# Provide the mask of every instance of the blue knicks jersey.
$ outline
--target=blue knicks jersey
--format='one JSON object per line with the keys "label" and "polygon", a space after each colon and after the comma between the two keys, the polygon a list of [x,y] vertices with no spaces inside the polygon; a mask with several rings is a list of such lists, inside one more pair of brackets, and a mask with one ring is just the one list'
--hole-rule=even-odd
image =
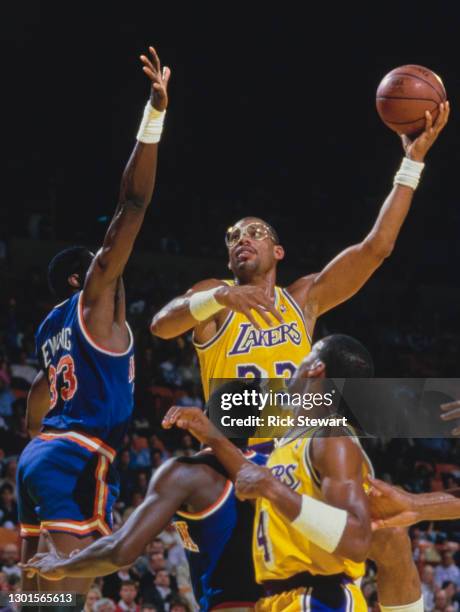
{"label": "blue knicks jersey", "polygon": [[[254,518],[254,509],[251,503],[239,501],[235,496],[233,483],[229,479],[220,497],[210,508],[198,513],[190,513],[177,510],[174,525],[180,536],[187,553],[194,593],[201,612],[205,612],[220,604],[229,603],[243,605],[254,604],[263,594],[260,586],[256,584],[252,557],[251,540]],[[200,453],[191,458],[182,457],[178,460],[188,463],[205,464],[226,476],[226,472],[213,454],[207,453]],[[246,457],[258,465],[265,465],[268,457],[251,451]]]}
{"label": "blue knicks jersey", "polygon": [[134,371],[134,355],[132,334],[128,327],[130,341],[128,350],[121,353],[115,353],[98,346],[91,338],[85,326],[82,313],[82,292],[79,292],[63,303],[55,307],[40,325],[36,337],[37,354],[42,368],[47,374],[50,390],[50,409],[43,421],[43,426],[61,430],[77,430],[96,437],[115,449],[119,447],[127,430],[133,409]]}

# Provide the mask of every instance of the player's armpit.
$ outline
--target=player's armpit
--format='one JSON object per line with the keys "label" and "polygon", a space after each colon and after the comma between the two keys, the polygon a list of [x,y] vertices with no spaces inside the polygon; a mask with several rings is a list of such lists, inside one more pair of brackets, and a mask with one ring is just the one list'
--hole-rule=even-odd
{"label": "player's armpit", "polygon": [[48,382],[45,371],[41,370],[35,378],[30,388],[27,400],[26,419],[26,424],[28,432],[31,438],[37,436],[40,431],[43,418],[50,408],[50,394]]}
{"label": "player's armpit", "polygon": [[347,300],[359,291],[384,260],[385,256],[377,253],[367,241],[349,247],[340,253],[317,275],[311,284],[306,299],[306,308],[314,308],[317,317]]}
{"label": "player's armpit", "polygon": [[347,520],[344,532],[336,550],[337,553],[356,562],[363,562],[367,557],[371,542],[371,525],[368,499],[363,486],[363,455],[360,448],[347,436],[342,437],[314,438],[311,443],[311,451],[310,458],[313,465],[321,477],[321,489],[324,502],[333,506],[347,511]]}
{"label": "player's armpit", "polygon": [[174,299],[164,306],[159,312],[154,315],[150,328],[152,334],[163,339],[169,339],[177,337],[194,328],[195,338],[196,342],[201,344],[207,342],[217,331],[217,326],[216,319],[214,318],[199,323],[191,314],[189,305],[191,296],[196,293],[225,285],[222,280],[214,279],[207,279],[197,283],[183,295]]}

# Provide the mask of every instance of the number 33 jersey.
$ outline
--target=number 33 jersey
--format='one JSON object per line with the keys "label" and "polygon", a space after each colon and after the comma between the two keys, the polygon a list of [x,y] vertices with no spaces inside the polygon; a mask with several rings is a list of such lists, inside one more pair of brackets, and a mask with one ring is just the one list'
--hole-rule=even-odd
{"label": "number 33 jersey", "polygon": [[[271,315],[272,325],[268,325],[255,311],[251,311],[262,329],[256,330],[243,313],[230,311],[223,325],[213,338],[202,344],[195,343],[200,365],[202,383],[206,399],[208,399],[213,388],[212,379],[218,384],[219,379],[250,378],[269,379],[291,377],[301,362],[311,349],[311,342],[300,307],[284,288],[275,287],[275,307],[285,320],[282,324]],[[234,281],[225,280],[226,284],[233,285]]]}
{"label": "number 33 jersey", "polygon": [[36,336],[37,355],[42,369],[47,373],[50,391],[50,408],[43,421],[43,426],[59,430],[77,430],[98,438],[114,449],[119,447],[127,430],[133,408],[134,374],[134,354],[132,333],[128,326],[129,346],[127,350],[119,353],[107,350],[97,344],[91,337],[85,325],[82,310],[82,292],[79,292],[52,310],[39,327]]}

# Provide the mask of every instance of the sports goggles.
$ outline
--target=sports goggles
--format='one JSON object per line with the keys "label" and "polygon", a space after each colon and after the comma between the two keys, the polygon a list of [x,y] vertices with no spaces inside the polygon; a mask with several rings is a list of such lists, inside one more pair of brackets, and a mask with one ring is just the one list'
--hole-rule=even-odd
{"label": "sports goggles", "polygon": [[260,241],[269,238],[275,243],[277,243],[277,238],[269,227],[263,223],[259,222],[253,222],[242,227],[240,226],[232,226],[226,231],[225,241],[227,248],[233,248],[242,238],[246,236],[254,240]]}

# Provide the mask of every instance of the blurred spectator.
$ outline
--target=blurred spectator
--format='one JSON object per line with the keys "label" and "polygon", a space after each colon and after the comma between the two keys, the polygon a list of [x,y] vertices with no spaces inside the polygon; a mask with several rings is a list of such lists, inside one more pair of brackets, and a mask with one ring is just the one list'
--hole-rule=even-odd
{"label": "blurred spectator", "polygon": [[169,612],[191,612],[191,610],[187,602],[184,600],[180,598],[174,598],[171,602]]}
{"label": "blurred spectator", "polygon": [[18,514],[17,503],[14,496],[14,492],[13,488],[9,483],[5,483],[0,488],[0,526],[13,529],[18,522]]}
{"label": "blurred spectator", "polygon": [[97,601],[101,599],[102,595],[100,589],[93,585],[89,590],[86,596],[83,612],[94,612],[94,605]]}
{"label": "blurred spectator", "polygon": [[170,576],[166,570],[159,570],[155,576],[153,588],[149,592],[149,599],[153,601],[158,608],[159,612],[166,612],[169,610],[169,606],[175,594],[176,594],[171,587],[171,580]]}
{"label": "blurred spectator", "polygon": [[26,351],[21,350],[19,354],[17,362],[11,364],[11,371],[12,379],[14,379],[26,382],[26,388],[31,385],[37,375],[38,371],[35,367],[29,364]]}
{"label": "blurred spectator", "polygon": [[135,510],[135,509],[141,505],[143,501],[143,497],[142,492],[138,491],[134,491],[131,496],[131,501],[130,506],[127,507],[123,514],[123,522],[125,522],[129,517]]}
{"label": "blurred spectator", "polygon": [[125,581],[121,584],[120,593],[119,591],[120,598],[116,608],[116,612],[139,612],[140,608],[136,601],[138,590],[135,582],[130,580]]}
{"label": "blurred spectator", "polygon": [[3,546],[1,560],[0,571],[4,573],[8,579],[13,576],[16,576],[19,580],[21,577],[21,571],[18,564],[20,558],[18,545],[12,543],[10,544],[6,544]]}
{"label": "blurred spectator", "polygon": [[452,581],[458,588],[460,584],[460,570],[455,563],[452,552],[448,551],[444,551],[441,556],[441,564],[435,570],[435,582],[440,586],[446,581]]}
{"label": "blurred spectator", "polygon": [[447,605],[452,607],[454,612],[458,612],[459,608],[458,595],[458,589],[454,582],[449,581],[445,581],[441,586],[442,590],[446,591],[447,601]]}
{"label": "blurred spectator", "polygon": [[0,592],[7,592],[9,589],[8,578],[5,572],[1,571],[0,572]]}
{"label": "blurred spectator", "polygon": [[107,597],[115,601],[117,601],[119,597],[121,588],[122,588],[123,584],[131,583],[136,584],[139,576],[133,567],[127,568],[125,567],[112,574],[109,575],[104,578],[103,590],[102,592],[104,597]]}
{"label": "blurred spectator", "polygon": [[12,487],[14,495],[16,495],[16,484],[17,462],[15,459],[9,459],[5,464],[3,476],[0,480],[0,487],[4,485],[4,484],[8,484]]}
{"label": "blurred spectator", "polygon": [[435,601],[434,612],[446,612],[448,605],[448,601],[446,591],[442,589],[438,590],[435,596]]}
{"label": "blurred spectator", "polygon": [[106,598],[102,598],[98,600],[93,604],[93,608],[94,612],[115,612],[116,607],[114,603],[111,599]]}
{"label": "blurred spectator", "polygon": [[434,577],[434,570],[432,566],[427,564],[422,568],[421,579],[421,586],[423,599],[424,609],[427,612],[432,612],[434,608],[434,603],[436,590],[439,588],[436,584]]}
{"label": "blurred spectator", "polygon": [[4,376],[0,376],[0,416],[5,417],[11,417],[13,413],[12,407],[14,402],[16,398],[10,389],[9,385],[6,381]]}
{"label": "blurred spectator", "polygon": [[180,446],[174,453],[175,456],[192,456],[197,452],[198,448],[193,437],[187,432],[182,435],[182,437]]}

